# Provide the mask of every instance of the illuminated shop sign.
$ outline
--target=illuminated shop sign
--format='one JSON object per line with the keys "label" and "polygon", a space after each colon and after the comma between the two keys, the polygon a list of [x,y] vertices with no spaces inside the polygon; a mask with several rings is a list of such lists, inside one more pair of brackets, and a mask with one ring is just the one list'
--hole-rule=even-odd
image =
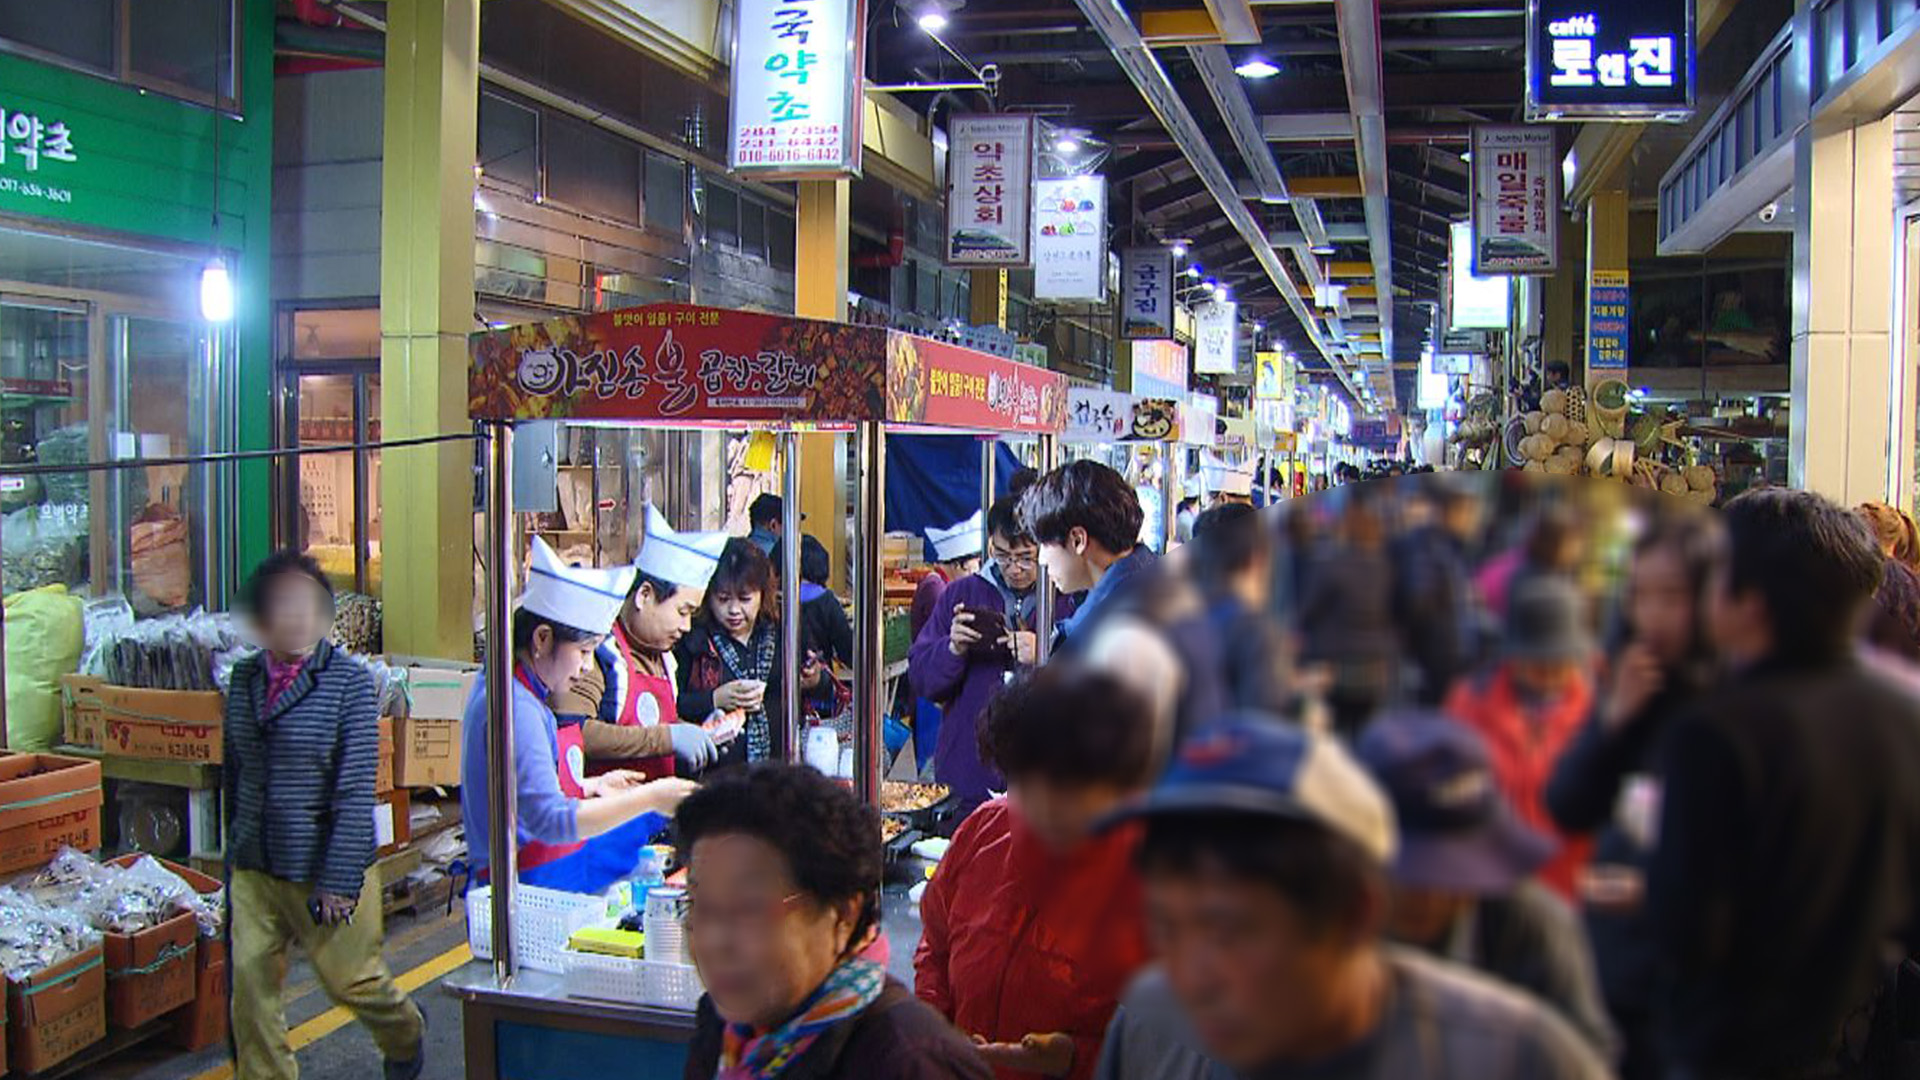
{"label": "illuminated shop sign", "polygon": [[1527,118],[1540,120],[1607,117],[1678,121],[1693,112],[1695,53],[1692,0],[1529,0]]}

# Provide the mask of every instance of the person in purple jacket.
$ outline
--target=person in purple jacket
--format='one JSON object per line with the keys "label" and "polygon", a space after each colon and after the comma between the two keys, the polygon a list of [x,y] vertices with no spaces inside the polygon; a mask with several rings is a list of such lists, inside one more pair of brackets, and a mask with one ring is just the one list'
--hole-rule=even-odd
{"label": "person in purple jacket", "polygon": [[[1038,545],[1019,520],[1017,495],[996,501],[987,517],[989,561],[979,570],[947,585],[910,652],[909,676],[916,694],[943,705],[944,715],[934,755],[936,779],[959,795],[963,816],[984,801],[1004,782],[982,759],[978,748],[978,723],[991,699],[1017,671],[1032,667],[1037,653]],[[1053,607],[1056,624],[1072,614],[1073,602],[1058,596]]]}

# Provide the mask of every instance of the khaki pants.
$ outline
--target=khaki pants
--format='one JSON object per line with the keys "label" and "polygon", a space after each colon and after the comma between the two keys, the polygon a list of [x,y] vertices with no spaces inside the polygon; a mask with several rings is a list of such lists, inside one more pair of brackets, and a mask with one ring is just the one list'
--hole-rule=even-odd
{"label": "khaki pants", "polygon": [[395,984],[382,956],[381,894],[375,873],[369,868],[353,921],[333,927],[316,926],[307,908],[313,886],[279,879],[256,871],[234,870],[230,886],[232,969],[232,1030],[236,1052],[236,1080],[297,1080],[298,1068],[289,1040],[284,1007],[284,983],[288,966],[288,946],[297,941],[330,999],[354,1012],[387,1060],[410,1060],[421,1050],[424,1022],[421,1012]]}

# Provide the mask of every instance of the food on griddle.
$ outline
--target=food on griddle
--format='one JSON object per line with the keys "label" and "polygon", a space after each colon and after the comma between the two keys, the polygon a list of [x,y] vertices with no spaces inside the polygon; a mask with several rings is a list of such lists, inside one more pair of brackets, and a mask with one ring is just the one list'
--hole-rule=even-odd
{"label": "food on griddle", "polygon": [[925,810],[935,805],[948,797],[950,789],[941,784],[913,784],[891,781],[883,784],[881,795],[881,810],[885,813],[912,813]]}
{"label": "food on griddle", "polygon": [[883,843],[890,843],[902,834],[906,828],[906,823],[900,819],[889,817],[881,817],[881,836]]}

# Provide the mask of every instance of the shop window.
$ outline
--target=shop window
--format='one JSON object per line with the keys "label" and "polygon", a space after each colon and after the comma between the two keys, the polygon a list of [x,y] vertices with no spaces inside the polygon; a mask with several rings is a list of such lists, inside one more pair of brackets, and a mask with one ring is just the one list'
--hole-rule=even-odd
{"label": "shop window", "polygon": [[230,100],[233,96],[233,32],[235,23],[233,0],[169,0],[165,3],[137,0],[129,4],[128,63],[135,80],[185,89],[194,97]]}
{"label": "shop window", "polygon": [[647,152],[645,164],[645,223],[651,228],[676,238],[684,236],[687,186],[687,167],[676,159],[659,153]]}
{"label": "shop window", "polygon": [[113,70],[117,0],[69,0],[65,3],[18,3],[0,4],[0,41],[101,71]]}
{"label": "shop window", "polygon": [[484,176],[516,185],[528,191],[538,190],[538,144],[539,113],[492,93],[482,93],[478,109],[478,163]]}
{"label": "shop window", "polygon": [[794,217],[781,211],[769,211],[768,230],[769,264],[778,270],[791,271],[796,268],[796,227]]}
{"label": "shop window", "polygon": [[767,209],[763,203],[742,196],[740,203],[740,228],[739,245],[742,253],[762,261],[766,260]]}
{"label": "shop window", "polygon": [[233,0],[63,0],[59,2],[0,4],[0,47],[76,66],[127,83],[196,102],[232,107],[237,101],[236,48],[239,7]]}
{"label": "shop window", "polygon": [[739,222],[740,216],[739,197],[737,191],[724,183],[708,180],[706,184],[705,235],[707,242],[716,246],[737,247],[739,243]]}
{"label": "shop window", "polygon": [[640,158],[638,149],[630,143],[573,119],[552,117],[553,137],[544,141],[548,197],[564,205],[623,223],[639,223]]}

